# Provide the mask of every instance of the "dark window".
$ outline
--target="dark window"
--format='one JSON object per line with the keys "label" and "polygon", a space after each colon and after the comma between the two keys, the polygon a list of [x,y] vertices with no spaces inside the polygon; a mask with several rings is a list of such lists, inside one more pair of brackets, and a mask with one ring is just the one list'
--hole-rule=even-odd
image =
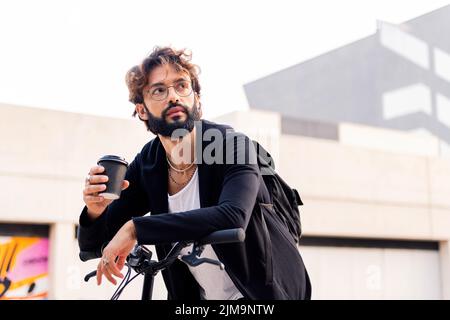
{"label": "dark window", "polygon": [[305,236],[300,239],[299,246],[314,246],[337,247],[349,247],[372,248],[381,248],[404,249],[438,250],[439,246],[438,242],[434,241],[401,240],[395,239],[369,239],[351,238],[329,237],[311,237]]}
{"label": "dark window", "polygon": [[20,224],[4,223],[0,223],[0,236],[4,236],[27,237],[39,237],[48,238],[49,234],[49,225],[45,224]]}

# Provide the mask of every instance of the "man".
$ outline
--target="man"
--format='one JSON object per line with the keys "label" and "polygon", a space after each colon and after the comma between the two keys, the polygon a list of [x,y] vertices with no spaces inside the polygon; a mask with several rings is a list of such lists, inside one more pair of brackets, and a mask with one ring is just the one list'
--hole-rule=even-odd
{"label": "man", "polygon": [[104,168],[97,166],[91,168],[83,193],[83,199],[86,205],[80,216],[79,241],[80,248],[87,251],[96,249],[109,240],[97,269],[97,281],[100,285],[103,276],[116,285],[116,277],[122,278],[121,270],[128,255],[136,243],[143,244],[155,244],[159,259],[165,257],[173,242],[184,240],[195,240],[222,229],[243,228],[246,233],[245,242],[207,246],[202,256],[220,260],[225,266],[225,270],[220,270],[217,266],[205,264],[195,267],[189,267],[179,260],[162,272],[170,299],[198,300],[203,299],[309,299],[311,290],[308,276],[295,243],[287,228],[277,218],[270,205],[270,198],[255,160],[255,151],[248,137],[233,132],[229,126],[217,124],[201,119],[200,87],[197,67],[190,62],[190,56],[183,51],[170,48],[157,48],[138,66],[133,67],[127,74],[126,80],[130,94],[129,99],[135,106],[135,113],[157,137],[146,144],[128,168],[121,197],[113,202],[98,195],[104,188],[108,177],[102,174]]}

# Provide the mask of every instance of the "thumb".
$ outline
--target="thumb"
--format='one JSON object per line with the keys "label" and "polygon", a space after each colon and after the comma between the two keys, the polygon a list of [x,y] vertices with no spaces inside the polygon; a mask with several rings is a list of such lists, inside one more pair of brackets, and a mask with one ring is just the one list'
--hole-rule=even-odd
{"label": "thumb", "polygon": [[122,190],[124,190],[128,188],[130,184],[128,180],[124,180],[122,184]]}

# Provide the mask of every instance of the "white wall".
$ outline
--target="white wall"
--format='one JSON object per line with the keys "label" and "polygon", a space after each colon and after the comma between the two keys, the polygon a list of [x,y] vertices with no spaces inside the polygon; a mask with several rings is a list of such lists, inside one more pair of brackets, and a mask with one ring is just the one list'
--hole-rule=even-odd
{"label": "white wall", "polygon": [[368,248],[301,246],[300,250],[311,279],[313,286],[313,299],[442,299],[441,291],[440,264],[439,252],[430,250],[394,249]]}

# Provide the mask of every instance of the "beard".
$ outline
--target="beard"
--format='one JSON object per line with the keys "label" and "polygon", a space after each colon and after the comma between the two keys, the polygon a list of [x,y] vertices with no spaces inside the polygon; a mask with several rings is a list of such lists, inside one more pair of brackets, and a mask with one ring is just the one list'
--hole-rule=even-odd
{"label": "beard", "polygon": [[[183,137],[192,131],[195,125],[195,121],[199,121],[201,117],[198,105],[195,101],[191,111],[184,105],[180,103],[174,103],[170,102],[167,108],[163,110],[161,117],[156,117],[152,115],[144,104],[148,116],[148,120],[145,121],[148,131],[150,131],[156,135],[160,135],[166,137],[171,137],[175,130],[184,129],[184,130],[177,131],[177,137]],[[175,121],[171,123],[166,122],[167,114],[173,107],[181,107],[186,115],[186,120],[183,121],[178,117],[171,118]]]}

